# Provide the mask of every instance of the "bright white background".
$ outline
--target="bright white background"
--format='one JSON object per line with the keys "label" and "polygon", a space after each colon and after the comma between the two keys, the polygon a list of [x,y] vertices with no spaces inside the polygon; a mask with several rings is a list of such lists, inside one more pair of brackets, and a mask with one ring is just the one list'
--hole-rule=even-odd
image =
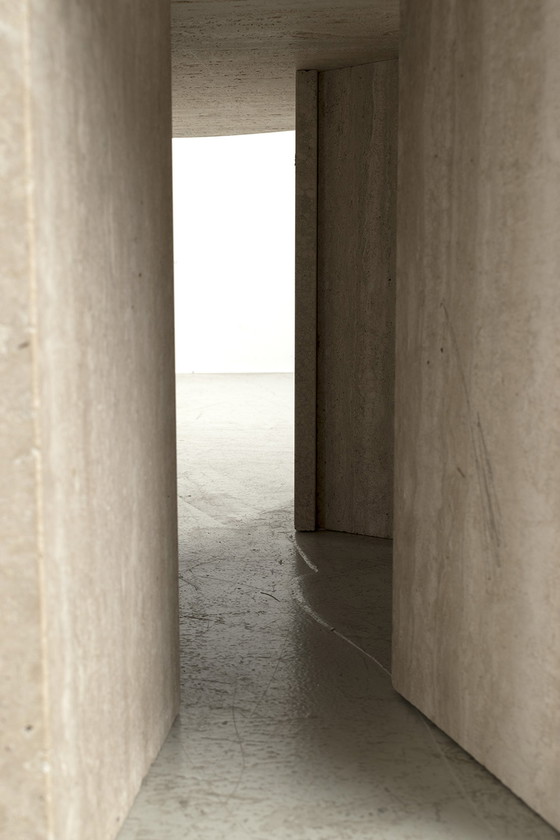
{"label": "bright white background", "polygon": [[173,139],[173,156],[176,338],[176,372],[293,372],[294,312],[294,230],[295,132],[230,137]]}

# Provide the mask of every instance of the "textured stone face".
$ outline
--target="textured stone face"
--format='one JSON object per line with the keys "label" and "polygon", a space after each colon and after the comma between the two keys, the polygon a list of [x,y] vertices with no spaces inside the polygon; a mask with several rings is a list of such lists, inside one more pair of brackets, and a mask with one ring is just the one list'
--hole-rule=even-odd
{"label": "textured stone face", "polygon": [[169,10],[167,2],[115,3],[103,0],[94,4],[32,1],[21,15],[15,4],[2,4],[2,36],[10,72],[0,91],[9,131],[2,161],[10,188],[1,195],[6,298],[0,321],[1,422],[8,425],[0,487],[8,514],[2,522],[3,572],[2,654],[16,706],[2,722],[2,835],[29,840],[52,837],[62,840],[106,840],[115,835],[149,765],[160,746],[177,709],[177,580],[171,209],[171,115],[169,57]]}
{"label": "textured stone face", "polygon": [[318,71],[298,71],[296,79],[296,208],[295,231],[296,235],[295,270],[295,397],[294,430],[295,453],[294,466],[294,525],[297,530],[315,531],[316,525],[317,383],[317,263],[318,113]]}
{"label": "textured stone face", "polygon": [[398,84],[398,65],[396,59],[337,70],[298,73],[297,125],[298,129],[297,157],[296,364],[296,427],[295,520],[297,530],[327,529],[383,537],[392,536],[394,325],[396,231],[395,227]]}
{"label": "textured stone face", "polygon": [[392,537],[394,338],[398,83],[398,61],[384,62],[319,73],[318,189],[317,392],[317,523],[319,528],[380,537]]}
{"label": "textured stone face", "polygon": [[560,8],[556,2],[485,3],[408,0],[404,7],[400,76],[400,131],[398,219],[395,552],[395,687],[552,823],[560,828],[560,755],[556,738],[560,725],[560,579],[558,557],[560,538],[560,489],[557,464],[560,458],[560,333],[557,326],[560,309],[560,169],[558,163],[560,127]]}
{"label": "textured stone face", "polygon": [[42,657],[41,575],[39,545],[39,499],[37,491],[38,437],[34,374],[35,352],[35,329],[33,259],[30,225],[30,178],[27,145],[30,130],[29,117],[28,83],[23,62],[26,31],[22,5],[4,1],[0,5],[0,48],[3,60],[3,71],[0,75],[0,104],[3,122],[0,149],[0,174],[3,187],[0,199],[0,239],[2,244],[0,330],[0,588],[2,595],[0,614],[0,669],[2,682],[0,710],[0,835],[7,837],[18,837],[36,840],[47,836],[47,797],[44,663]]}
{"label": "textured stone face", "polygon": [[297,69],[322,69],[346,67],[396,57],[398,36],[398,0],[308,0],[304,3],[285,0],[172,0],[172,41],[174,136],[224,135],[286,130],[294,129],[295,99],[294,75]]}

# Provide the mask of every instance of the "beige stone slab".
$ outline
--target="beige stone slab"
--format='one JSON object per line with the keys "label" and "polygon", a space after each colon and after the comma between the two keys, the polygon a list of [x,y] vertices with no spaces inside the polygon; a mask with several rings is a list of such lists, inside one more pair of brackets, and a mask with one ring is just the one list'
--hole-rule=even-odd
{"label": "beige stone slab", "polygon": [[401,60],[397,315],[395,594],[394,686],[555,826],[560,829],[560,661],[560,562],[560,489],[557,465],[560,459],[560,236],[560,52],[560,7],[553,1],[499,3],[408,0],[404,6]]}
{"label": "beige stone slab", "polygon": [[171,183],[171,119],[168,3],[143,0],[134,4],[45,2],[34,0],[27,4],[1,4],[1,38],[9,74],[0,87],[7,128],[0,158],[6,189],[2,192],[3,306],[0,314],[2,555],[3,608],[1,612],[2,675],[2,788],[0,833],[11,840],[109,840],[114,837],[175,715],[178,703],[177,553],[174,404]]}
{"label": "beige stone slab", "polygon": [[39,459],[34,374],[36,360],[33,263],[33,247],[30,238],[30,162],[26,151],[30,128],[29,118],[28,80],[25,66],[26,22],[22,5],[3,0],[0,4],[0,48],[3,71],[0,77],[0,108],[3,118],[0,146],[0,180],[3,186],[0,199],[1,285],[0,332],[0,588],[2,595],[0,614],[0,780],[0,837],[16,840],[44,840],[48,834],[48,811],[47,738],[45,724],[45,686],[42,644],[41,573],[39,522],[40,505],[37,490]]}
{"label": "beige stone slab", "polygon": [[313,531],[316,525],[316,390],[317,368],[317,142],[318,114],[317,110],[318,76],[317,71],[301,71],[297,73],[296,146],[296,244],[295,299],[295,482],[294,516],[296,530]]}
{"label": "beige stone slab", "polygon": [[397,53],[398,27],[398,0],[306,0],[305,4],[291,0],[173,0],[172,5],[172,31],[174,136],[208,136],[290,130],[294,128],[295,102],[293,79],[296,70],[342,67],[395,57]]}
{"label": "beige stone slab", "polygon": [[317,520],[319,528],[384,537],[392,535],[394,326],[397,117],[397,61],[385,61],[359,67],[322,72],[319,76],[318,302],[317,421]]}

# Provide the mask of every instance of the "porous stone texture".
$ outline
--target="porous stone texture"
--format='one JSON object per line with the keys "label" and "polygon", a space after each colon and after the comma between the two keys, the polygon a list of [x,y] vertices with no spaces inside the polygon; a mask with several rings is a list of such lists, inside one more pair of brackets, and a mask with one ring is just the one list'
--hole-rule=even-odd
{"label": "porous stone texture", "polygon": [[511,0],[498,4],[467,0],[407,0],[404,6],[401,57],[397,317],[394,685],[409,699],[548,820],[560,829],[560,662],[560,564],[560,488],[557,465],[560,459],[560,236],[560,6],[553,0]]}
{"label": "porous stone texture", "polygon": [[317,524],[318,528],[382,537],[392,536],[394,340],[398,75],[398,61],[394,60],[319,73],[318,120],[317,429]]}
{"label": "porous stone texture", "polygon": [[317,190],[318,162],[317,158],[318,98],[318,71],[298,71],[296,83],[296,255],[295,280],[295,429],[294,523],[297,530],[314,531],[316,526],[316,436],[317,326]]}
{"label": "porous stone texture", "polygon": [[1,3],[2,39],[10,73],[0,89],[9,128],[1,162],[10,187],[2,195],[3,266],[7,304],[2,310],[0,332],[3,467],[0,486],[7,513],[2,521],[3,562],[2,655],[8,676],[7,713],[3,712],[1,835],[16,839],[107,840],[115,835],[176,713],[178,703],[176,514],[173,344],[169,7],[165,0],[130,3],[32,0],[25,4]]}
{"label": "porous stone texture", "polygon": [[292,0],[172,0],[172,30],[174,135],[178,137],[241,134],[294,129],[295,101],[294,75],[296,70],[346,67],[397,57],[399,12],[397,0],[307,0],[303,3]]}
{"label": "porous stone texture", "polygon": [[3,188],[0,203],[0,240],[2,244],[0,330],[0,535],[2,547],[0,567],[0,589],[2,596],[0,615],[0,670],[2,683],[0,706],[0,836],[17,840],[38,840],[47,836],[47,793],[44,665],[42,648],[41,569],[37,472],[39,465],[37,415],[34,381],[35,340],[33,270],[33,247],[30,237],[30,185],[27,143],[29,132],[29,100],[24,68],[26,41],[25,5],[0,0],[0,47],[4,69],[0,77],[0,106],[4,121],[0,142],[0,171]]}

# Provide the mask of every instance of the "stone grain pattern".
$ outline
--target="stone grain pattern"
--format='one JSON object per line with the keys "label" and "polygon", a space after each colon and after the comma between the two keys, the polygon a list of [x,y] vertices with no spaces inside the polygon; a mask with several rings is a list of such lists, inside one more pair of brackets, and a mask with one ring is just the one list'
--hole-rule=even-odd
{"label": "stone grain pattern", "polygon": [[398,37],[398,0],[307,0],[303,3],[292,0],[173,0],[172,5],[172,31],[174,136],[230,135],[294,129],[295,99],[294,73],[300,69],[323,69],[356,65],[396,57]]}
{"label": "stone grain pattern", "polygon": [[394,686],[558,829],[560,825],[560,657],[560,481],[560,330],[560,6],[553,0],[510,0],[496,4],[481,1],[407,0],[404,7],[401,57],[397,314],[395,594]]}
{"label": "stone grain pattern", "polygon": [[[1,478],[12,519],[2,526],[7,545],[2,642],[11,679],[8,745],[13,749],[3,776],[3,836],[16,839],[105,840],[114,837],[176,713],[178,702],[176,485],[174,420],[169,9],[167,2],[77,2],[29,0],[21,20],[8,3],[2,6],[2,35],[7,31],[12,89],[2,88],[10,117],[9,152],[1,165],[8,167],[10,189],[3,197],[3,211],[11,214],[12,236],[3,215],[3,232],[8,234],[8,308],[1,313],[3,426],[9,424],[8,470]],[[39,773],[40,767],[48,779],[48,791]]]}
{"label": "stone grain pattern", "polygon": [[2,594],[0,613],[0,777],[2,781],[0,796],[0,837],[18,840],[38,840],[47,836],[47,799],[48,781],[45,771],[46,749],[44,664],[42,655],[41,577],[37,477],[38,459],[37,414],[34,387],[35,328],[33,307],[32,244],[29,237],[30,185],[27,146],[29,127],[27,79],[25,74],[26,24],[24,5],[3,0],[0,4],[0,49],[3,59],[3,71],[0,77],[0,98],[3,125],[0,143],[0,171],[3,188],[0,203],[0,240],[2,244],[0,334],[0,528],[2,548],[0,567],[0,590]]}
{"label": "stone grain pattern", "polygon": [[318,186],[317,397],[317,523],[319,528],[382,537],[392,536],[394,341],[398,63],[394,60],[356,67],[319,73]]}
{"label": "stone grain pattern", "polygon": [[298,71],[297,76],[296,109],[296,256],[295,279],[295,441],[294,511],[295,529],[303,531],[314,531],[316,524],[316,411],[317,347],[317,183],[318,73],[314,71]]}

